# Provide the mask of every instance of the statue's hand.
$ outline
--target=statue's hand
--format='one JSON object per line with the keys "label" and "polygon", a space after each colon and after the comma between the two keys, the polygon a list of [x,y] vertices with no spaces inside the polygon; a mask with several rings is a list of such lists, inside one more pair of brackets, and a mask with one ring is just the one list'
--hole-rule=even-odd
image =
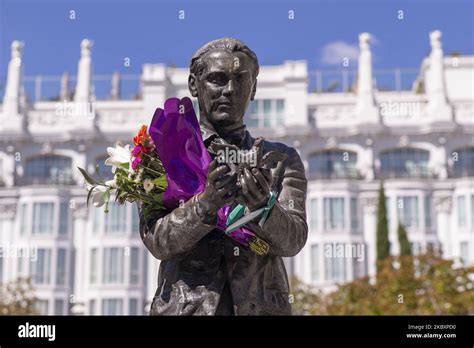
{"label": "statue's hand", "polygon": [[270,195],[272,183],[272,176],[270,170],[253,168],[252,170],[245,168],[239,178],[239,180],[242,190],[242,195],[243,203],[248,207],[251,212],[267,204]]}
{"label": "statue's hand", "polygon": [[231,173],[229,167],[225,164],[219,164],[216,157],[209,166],[207,179],[204,192],[200,193],[198,197],[203,206],[205,206],[208,214],[215,215],[219,209],[225,205],[230,204],[235,200],[237,189],[237,173],[235,172]]}

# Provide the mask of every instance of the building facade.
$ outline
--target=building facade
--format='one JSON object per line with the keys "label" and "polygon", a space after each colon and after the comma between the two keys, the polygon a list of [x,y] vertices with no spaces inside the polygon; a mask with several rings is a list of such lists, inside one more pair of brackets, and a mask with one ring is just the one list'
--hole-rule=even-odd
{"label": "building facade", "polygon": [[[337,82],[324,80],[324,72],[310,72],[305,61],[285,61],[282,65],[261,67],[256,98],[249,108],[245,121],[251,133],[296,147],[305,163],[308,180],[307,213],[309,230],[307,244],[297,256],[286,259],[288,273],[325,290],[332,290],[336,284],[375,273],[375,244],[377,192],[384,178],[392,254],[399,252],[396,230],[399,223],[405,225],[414,253],[438,248],[444,257],[468,264],[474,263],[474,56],[444,56],[439,30],[430,33],[431,54],[423,60],[409,88],[403,88],[401,70],[394,70],[395,89],[386,89],[372,68],[369,33],[359,35],[360,54],[356,72],[342,66]],[[104,178],[112,175],[104,163],[107,148],[119,140],[127,144],[142,124],[148,124],[155,110],[170,96],[189,96],[187,85],[189,69],[146,63],[140,76],[114,74],[107,77],[92,74],[92,41],[82,40],[77,76],[45,77],[23,77],[22,42],[13,41],[0,117],[0,283],[31,275],[36,291],[40,313],[48,314],[146,314],[156,289],[159,262],[148,253],[139,237],[137,212],[133,205],[117,206],[112,204],[107,215],[100,209],[86,206],[85,186],[76,166],[93,172],[96,164]],[[112,87],[104,92],[104,81]],[[124,87],[136,83],[136,90]]]}

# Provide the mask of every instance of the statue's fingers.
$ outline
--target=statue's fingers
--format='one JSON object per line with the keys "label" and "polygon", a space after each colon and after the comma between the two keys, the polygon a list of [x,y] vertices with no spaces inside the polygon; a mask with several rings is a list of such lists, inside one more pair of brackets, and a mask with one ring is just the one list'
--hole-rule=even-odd
{"label": "statue's fingers", "polygon": [[268,184],[271,185],[273,179],[272,175],[271,170],[267,169],[260,169],[261,172],[265,178]]}
{"label": "statue's fingers", "polygon": [[226,165],[222,165],[218,167],[211,172],[210,173],[208,177],[208,180],[213,183],[229,170],[229,169]]}
{"label": "statue's fingers", "polygon": [[244,177],[249,191],[252,197],[256,202],[256,203],[261,201],[263,200],[265,195],[261,192],[254,178],[249,169],[245,168],[244,171]]}
{"label": "statue's fingers", "polygon": [[270,193],[270,186],[267,180],[262,173],[262,172],[255,168],[252,171],[253,174],[260,186],[263,192],[262,192],[265,197]]}
{"label": "statue's fingers", "polygon": [[217,157],[209,164],[208,171],[208,176],[217,168],[218,164],[218,159]]}
{"label": "statue's fingers", "polygon": [[231,175],[224,174],[220,177],[216,179],[216,180],[214,183],[215,188],[220,188],[225,187],[234,182],[235,184],[236,177],[236,173],[235,173]]}

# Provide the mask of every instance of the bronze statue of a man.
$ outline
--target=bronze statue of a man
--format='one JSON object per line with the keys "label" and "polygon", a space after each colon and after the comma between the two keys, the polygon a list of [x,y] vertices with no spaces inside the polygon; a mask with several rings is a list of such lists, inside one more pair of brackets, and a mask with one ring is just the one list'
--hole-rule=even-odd
{"label": "bronze statue of a man", "polygon": [[[296,255],[306,243],[307,229],[305,206],[307,183],[303,164],[296,150],[283,144],[264,140],[262,145],[264,154],[273,151],[286,155],[286,159],[275,169],[246,168],[238,174],[230,170],[229,166],[214,159],[209,168],[205,190],[169,213],[154,214],[146,220],[140,212],[140,233],[145,245],[154,256],[161,260],[157,290],[151,306],[150,315],[291,315],[289,299],[289,282],[282,258]],[[244,115],[256,92],[259,67],[257,56],[240,40],[225,38],[207,43],[195,53],[191,61],[188,85],[191,95],[198,98],[200,110],[200,124],[204,142],[207,148],[217,138],[221,143],[234,145],[243,150],[249,150],[256,141],[245,128]],[[225,205],[236,205],[237,198],[252,211],[266,205],[272,190],[276,191],[279,197],[261,228],[256,222],[248,224],[253,231],[270,245],[268,254],[261,256],[241,247],[216,228],[218,210]]]}

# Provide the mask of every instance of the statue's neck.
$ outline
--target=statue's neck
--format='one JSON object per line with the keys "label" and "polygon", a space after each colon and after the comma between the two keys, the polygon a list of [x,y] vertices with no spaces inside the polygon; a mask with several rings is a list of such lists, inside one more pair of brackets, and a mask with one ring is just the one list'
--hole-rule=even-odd
{"label": "statue's neck", "polygon": [[221,126],[214,124],[210,123],[208,119],[202,116],[201,122],[204,126],[211,130],[213,130],[223,139],[228,143],[241,147],[245,136],[246,128],[242,121],[225,126]]}

